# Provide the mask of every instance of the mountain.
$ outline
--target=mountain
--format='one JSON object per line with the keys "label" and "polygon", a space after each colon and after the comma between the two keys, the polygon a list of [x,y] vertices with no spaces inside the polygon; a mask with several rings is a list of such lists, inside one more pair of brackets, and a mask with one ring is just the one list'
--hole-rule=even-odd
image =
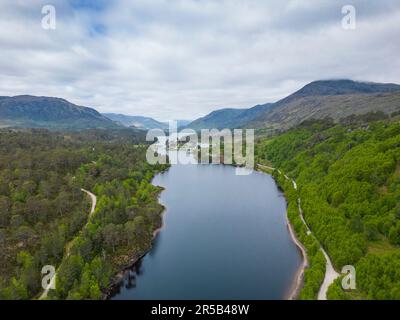
{"label": "mountain", "polygon": [[340,95],[350,94],[371,93],[377,93],[394,92],[400,90],[400,85],[394,84],[388,84],[368,82],[361,82],[345,79],[343,80],[321,80],[312,82],[288,97],[292,98],[296,97],[317,96]]}
{"label": "mountain", "polygon": [[271,108],[273,104],[265,104],[263,105],[258,105],[252,108],[248,109],[235,109],[229,108],[217,110],[212,112],[206,116],[198,119],[190,123],[187,127],[196,130],[206,129],[210,129],[215,128],[220,130],[226,128],[238,128],[242,127],[248,123],[255,120],[265,112]]}
{"label": "mountain", "polygon": [[288,129],[308,119],[321,119],[329,117],[336,121],[343,119],[352,115],[360,115],[372,112],[380,111],[386,114],[390,114],[400,110],[400,85],[394,84],[387,84],[360,82],[349,80],[327,80],[312,82],[293,94],[275,103],[273,107],[262,113],[258,118],[246,123],[246,127],[268,127],[278,129]]}
{"label": "mountain", "polygon": [[116,128],[122,128],[120,125],[103,116],[94,109],[73,104],[64,99],[51,97],[41,97],[25,95],[10,97],[0,97],[0,127],[14,127],[37,128],[47,128],[53,130],[77,130],[95,128]]}
{"label": "mountain", "polygon": [[193,121],[191,120],[177,120],[176,119],[178,128],[186,127],[188,125]]}
{"label": "mountain", "polygon": [[400,85],[365,82],[360,82],[349,80],[322,80],[312,82],[285,98],[275,103],[259,105],[249,109],[223,109],[215,111],[202,118],[195,120],[187,126],[196,130],[215,128],[219,129],[228,128],[255,128],[288,129],[308,119],[321,119],[329,117],[336,121],[346,118],[352,115],[360,115],[378,111],[390,114],[400,110]]}
{"label": "mountain", "polygon": [[[109,113],[103,113],[104,116],[123,125],[127,127],[135,127],[139,129],[145,130],[156,129],[162,129],[164,130],[169,128],[169,122],[161,122],[149,117],[139,116],[133,116],[121,114]],[[191,120],[176,120],[178,128],[184,127],[191,123]]]}
{"label": "mountain", "polygon": [[137,116],[132,116],[120,114],[108,113],[103,113],[103,117],[104,116],[108,118],[121,124],[126,127],[133,127],[144,130],[157,129],[167,129],[168,127],[168,123],[160,122],[154,119],[149,117]]}

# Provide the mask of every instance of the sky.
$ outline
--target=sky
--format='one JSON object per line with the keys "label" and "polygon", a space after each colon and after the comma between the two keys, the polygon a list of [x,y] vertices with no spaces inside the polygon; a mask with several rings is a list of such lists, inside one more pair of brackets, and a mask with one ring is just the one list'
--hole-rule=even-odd
{"label": "sky", "polygon": [[[245,108],[279,100],[314,80],[345,78],[363,81],[400,83],[400,2],[396,0],[367,1],[363,0],[247,0],[118,0],[114,1],[96,0],[0,0],[0,95],[11,96],[25,94],[62,97],[74,103],[94,108],[99,111],[148,116],[161,120],[180,119],[194,119],[220,108]],[[343,5],[354,5],[356,16],[356,29],[342,28]],[[46,4],[54,5],[56,15],[55,29],[42,28],[42,19],[47,17],[41,10]]]}

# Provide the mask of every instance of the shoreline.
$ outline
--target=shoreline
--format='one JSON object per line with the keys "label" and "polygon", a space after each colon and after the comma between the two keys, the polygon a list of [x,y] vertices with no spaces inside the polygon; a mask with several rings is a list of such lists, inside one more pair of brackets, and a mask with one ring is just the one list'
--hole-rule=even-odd
{"label": "shoreline", "polygon": [[110,283],[106,290],[103,294],[101,300],[109,300],[116,292],[119,288],[123,280],[124,276],[127,272],[131,271],[135,264],[143,258],[152,250],[154,241],[158,235],[165,226],[164,215],[166,211],[166,207],[159,201],[161,194],[165,189],[159,186],[155,186],[160,188],[160,191],[158,195],[158,202],[163,208],[160,213],[161,217],[161,224],[153,231],[153,235],[150,247],[143,253],[139,255],[133,255],[129,262],[124,266],[122,266],[118,272],[110,279]]}
{"label": "shoreline", "polygon": [[[295,274],[293,283],[289,292],[286,296],[287,296],[286,300],[295,300],[297,299],[304,284],[304,275],[305,269],[309,266],[308,262],[308,258],[305,247],[298,238],[295,232],[294,226],[292,224],[288,215],[288,213],[286,210],[286,217],[285,217],[288,230],[291,238],[294,243],[298,249],[301,253],[302,257],[302,262]],[[273,176],[272,173],[268,173],[260,169],[260,167],[264,167],[271,171],[274,169],[271,167],[256,165],[256,171],[271,176],[274,180],[277,185],[277,182]],[[285,198],[286,202],[288,200]]]}
{"label": "shoreline", "polygon": [[305,269],[309,266],[308,261],[306,250],[304,246],[297,237],[295,233],[294,229],[286,212],[286,220],[290,235],[293,241],[301,253],[302,257],[302,263],[299,267],[295,275],[295,281],[292,286],[291,290],[289,292],[287,300],[297,300],[297,299],[304,284],[304,277]]}
{"label": "shoreline", "polygon": [[105,293],[103,293],[102,300],[109,300],[118,289],[121,284],[124,276],[127,272],[131,271],[135,264],[143,258],[152,250],[154,241],[165,225],[163,217],[166,209],[163,205],[163,211],[161,212],[162,216],[161,226],[153,231],[153,236],[151,245],[148,250],[146,250],[143,254],[139,255],[133,256],[127,265],[123,266],[120,271],[115,274],[110,281],[110,284],[107,289]]}

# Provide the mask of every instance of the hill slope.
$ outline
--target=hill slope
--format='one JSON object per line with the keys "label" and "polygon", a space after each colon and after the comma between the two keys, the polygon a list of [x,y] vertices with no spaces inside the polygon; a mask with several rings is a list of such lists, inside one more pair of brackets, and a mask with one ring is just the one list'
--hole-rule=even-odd
{"label": "hill slope", "polygon": [[261,105],[248,109],[223,109],[215,111],[202,118],[195,120],[187,126],[196,130],[204,128],[239,128],[243,127],[254,128],[288,129],[310,119],[321,119],[329,117],[336,121],[353,115],[360,115],[378,111],[389,114],[400,110],[400,85],[363,82],[348,80],[323,80],[312,82],[296,92],[275,103]]}
{"label": "hill slope", "polygon": [[318,119],[329,117],[336,121],[347,117],[354,114],[359,115],[379,111],[389,114],[400,110],[400,85],[357,82],[350,80],[327,80],[312,82],[293,94],[275,103],[273,108],[271,108],[265,112],[256,119],[246,124],[249,127],[270,127],[280,129],[287,129],[295,126],[306,120],[313,118]]}
{"label": "hill slope", "polygon": [[202,118],[200,118],[194,121],[187,126],[192,129],[198,130],[203,129],[210,129],[214,128],[218,129],[231,128],[239,128],[256,119],[272,107],[272,104],[265,104],[263,105],[258,105],[252,108],[248,109],[232,109],[230,108],[217,110],[213,112]]}
{"label": "hill slope", "polygon": [[332,96],[319,96],[301,97],[281,104],[269,112],[265,114],[251,123],[246,125],[250,127],[264,127],[266,126],[279,129],[288,129],[297,125],[306,120],[312,119],[321,119],[329,117],[336,121],[350,116],[354,114],[359,115],[379,111],[389,114],[400,110],[400,92],[396,93],[372,94],[356,94]]}
{"label": "hill slope", "polygon": [[276,176],[288,199],[288,214],[302,242],[309,248],[310,266],[305,275],[305,284],[300,299],[316,299],[323,277],[325,261],[321,264],[313,258],[319,251],[308,246],[312,241],[305,231],[298,214],[298,204],[297,199],[301,198],[301,204],[305,220],[315,236],[328,253],[337,270],[341,270],[344,265],[354,265],[357,273],[357,290],[343,291],[340,280],[329,289],[328,297],[332,299],[400,299],[400,275],[397,271],[400,264],[400,121],[369,122],[368,126],[351,125],[353,126],[334,125],[326,121],[310,122],[297,127],[271,139],[263,139],[256,147],[258,164],[263,161],[279,169],[297,182],[296,191],[290,180],[282,179],[281,175]]}
{"label": "hill slope", "polygon": [[120,128],[121,126],[107,118],[103,116],[94,109],[75,105],[63,99],[50,97],[40,97],[25,95],[22,96],[8,97],[0,97],[0,127],[20,127],[43,128],[62,130],[76,130],[94,128]]}
{"label": "hill slope", "polygon": [[312,82],[304,87],[288,97],[292,97],[318,96],[337,95],[354,94],[367,93],[377,93],[394,92],[400,90],[400,85],[394,84],[389,84],[366,82],[361,82],[345,79],[343,80],[321,80]]}

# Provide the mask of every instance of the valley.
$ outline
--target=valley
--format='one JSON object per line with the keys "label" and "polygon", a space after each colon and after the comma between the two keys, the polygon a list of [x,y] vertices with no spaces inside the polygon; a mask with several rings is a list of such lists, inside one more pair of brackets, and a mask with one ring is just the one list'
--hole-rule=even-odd
{"label": "valley", "polygon": [[[93,109],[76,106],[62,99],[26,96],[0,98],[0,122],[8,125],[0,130],[0,299],[7,299],[146,299],[222,299],[358,299],[400,299],[400,279],[396,271],[400,262],[399,170],[400,122],[399,86],[334,80],[313,82],[276,103],[260,105],[250,109],[228,109],[216,111],[181,128],[249,128],[256,128],[255,162],[268,176],[255,172],[246,178],[233,175],[234,167],[207,165],[150,165],[145,156],[151,142],[145,140],[146,130],[163,124],[151,118],[119,115],[113,120]],[[41,267],[52,264],[57,269],[56,290],[41,290]],[[343,290],[341,268],[351,265],[357,272],[356,290]],[[270,176],[283,191],[285,202]],[[91,203],[85,193],[97,197]],[[246,268],[237,275],[239,264]],[[189,282],[192,291],[184,289]]]}

